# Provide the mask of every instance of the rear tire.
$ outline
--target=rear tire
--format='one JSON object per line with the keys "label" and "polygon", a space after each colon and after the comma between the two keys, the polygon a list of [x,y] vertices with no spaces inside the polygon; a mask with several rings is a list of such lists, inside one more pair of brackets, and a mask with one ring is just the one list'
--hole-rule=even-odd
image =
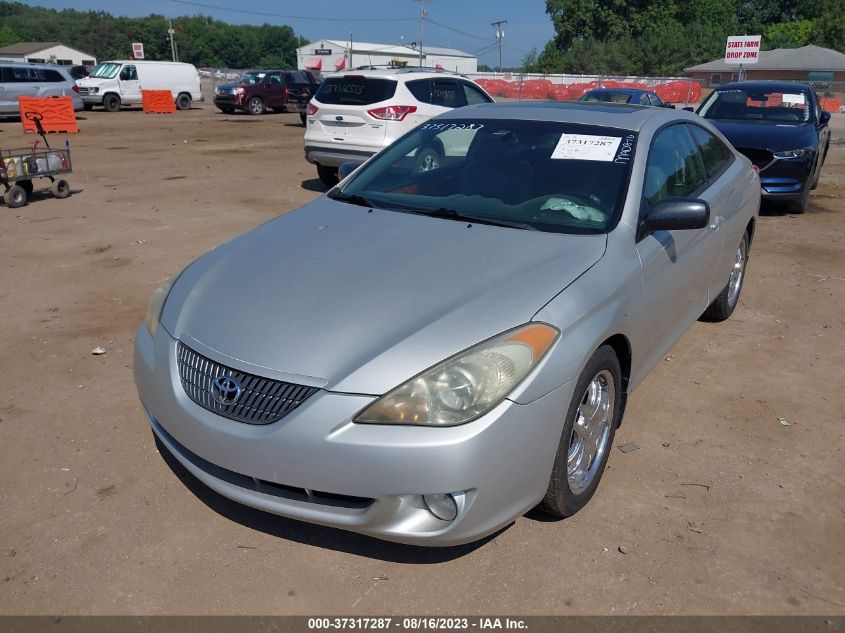
{"label": "rear tire", "polygon": [[176,106],[178,110],[190,110],[192,106],[192,99],[190,95],[186,93],[181,93],[176,100]]}
{"label": "rear tire", "polygon": [[114,94],[107,94],[103,99],[103,105],[104,109],[108,112],[118,112],[121,108],[121,101],[119,96]]}
{"label": "rear tire", "polygon": [[443,157],[436,147],[430,146],[422,148],[419,152],[419,155],[415,158],[414,173],[424,173],[438,169],[442,165]]}
{"label": "rear tire", "polygon": [[328,187],[333,187],[338,184],[339,180],[338,175],[338,168],[319,165],[317,165],[317,171],[319,179]]}
{"label": "rear tire", "polygon": [[804,214],[808,207],[811,188],[808,183],[804,183],[804,191],[800,199],[791,202],[791,209],[792,213],[799,214]]}
{"label": "rear tire", "polygon": [[260,97],[254,97],[248,101],[247,111],[252,115],[262,115],[265,113],[266,109],[264,102]]}
{"label": "rear tire", "polygon": [[60,199],[66,198],[70,196],[71,192],[69,182],[63,179],[57,179],[52,183],[51,188],[52,193],[55,198]]}
{"label": "rear tire", "polygon": [[745,233],[737,248],[734,265],[732,269],[727,283],[725,287],[702,315],[703,320],[714,322],[721,322],[727,320],[733,313],[738,303],[745,276],[745,270],[747,266],[749,243],[748,233]]}
{"label": "rear tire", "polygon": [[620,362],[611,346],[604,345],[596,351],[580,375],[564,422],[563,429],[547,492],[539,507],[542,511],[559,518],[571,516],[584,507],[593,495],[603,474],[616,430],[621,422],[622,412],[622,385]]}
{"label": "rear tire", "polygon": [[23,187],[16,185],[12,185],[4,195],[4,200],[9,208],[18,208],[24,206],[27,202],[27,194]]}

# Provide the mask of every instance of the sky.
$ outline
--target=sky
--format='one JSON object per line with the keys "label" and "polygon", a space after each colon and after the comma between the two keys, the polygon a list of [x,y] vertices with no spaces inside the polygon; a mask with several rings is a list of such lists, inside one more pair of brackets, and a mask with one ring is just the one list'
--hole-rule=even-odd
{"label": "sky", "polygon": [[[353,40],[388,44],[409,43],[418,40],[420,0],[317,0],[310,2],[282,0],[36,0],[32,4],[55,9],[100,10],[116,15],[137,17],[155,13],[170,17],[201,14],[235,24],[288,24],[298,34],[312,41],[323,39],[349,39],[349,31],[353,30]],[[477,55],[481,65],[498,66],[498,50],[492,21],[506,20],[503,53],[504,66],[518,66],[526,54],[536,47],[539,52],[553,35],[551,22],[545,11],[545,2],[540,0],[426,0],[427,19],[423,25],[423,45],[456,48]]]}

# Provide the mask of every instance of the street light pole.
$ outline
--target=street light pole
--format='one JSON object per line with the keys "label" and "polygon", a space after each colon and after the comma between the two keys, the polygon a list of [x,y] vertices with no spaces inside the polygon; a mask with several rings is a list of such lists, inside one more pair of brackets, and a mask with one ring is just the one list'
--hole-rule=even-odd
{"label": "street light pole", "polygon": [[419,66],[423,66],[423,46],[422,42],[423,30],[423,22],[426,18],[428,14],[426,8],[426,0],[414,0],[415,2],[419,2],[421,7],[420,11],[418,44],[419,48]]}

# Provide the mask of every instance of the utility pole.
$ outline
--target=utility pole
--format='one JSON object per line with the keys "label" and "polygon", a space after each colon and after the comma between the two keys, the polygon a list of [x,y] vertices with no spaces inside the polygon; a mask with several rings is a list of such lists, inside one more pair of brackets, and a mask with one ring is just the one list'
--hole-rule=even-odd
{"label": "utility pole", "polygon": [[419,53],[419,66],[423,67],[423,45],[422,41],[423,35],[423,22],[427,17],[428,13],[426,9],[426,4],[427,0],[413,0],[420,3],[419,33],[418,39]]}
{"label": "utility pole", "polygon": [[496,31],[496,37],[498,42],[499,58],[499,72],[502,73],[503,57],[503,45],[504,31],[503,26],[507,24],[507,20],[502,20],[491,23]]}
{"label": "utility pole", "polygon": [[176,62],[176,56],[174,38],[175,31],[172,26],[172,21],[168,21],[169,24],[168,33],[170,40],[172,57],[172,61]]}
{"label": "utility pole", "polygon": [[349,70],[353,69],[352,59],[353,51],[353,31],[349,29]]}

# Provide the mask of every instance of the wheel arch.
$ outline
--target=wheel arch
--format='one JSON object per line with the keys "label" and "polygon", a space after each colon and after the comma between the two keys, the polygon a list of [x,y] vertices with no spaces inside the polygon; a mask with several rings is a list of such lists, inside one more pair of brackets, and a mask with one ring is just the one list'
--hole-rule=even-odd
{"label": "wheel arch", "polygon": [[622,386],[620,402],[620,406],[619,427],[624,419],[624,413],[627,403],[632,365],[632,350],[630,342],[626,336],[622,334],[614,334],[603,341],[599,346],[599,348],[606,345],[613,349],[619,362],[621,375]]}
{"label": "wheel arch", "polygon": [[748,235],[748,244],[749,249],[753,241],[755,231],[756,227],[756,218],[751,218],[747,226],[745,231]]}

